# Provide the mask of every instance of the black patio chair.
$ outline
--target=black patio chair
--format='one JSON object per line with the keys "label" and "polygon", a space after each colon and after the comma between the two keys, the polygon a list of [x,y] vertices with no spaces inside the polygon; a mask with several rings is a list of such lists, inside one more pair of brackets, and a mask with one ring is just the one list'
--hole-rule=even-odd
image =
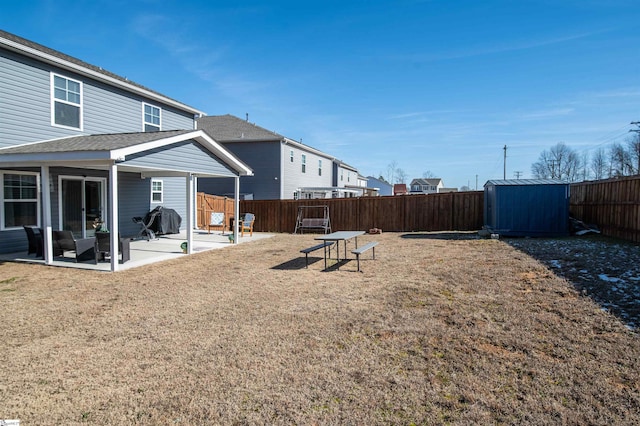
{"label": "black patio chair", "polygon": [[54,230],[52,233],[52,239],[54,256],[64,256],[65,251],[72,251],[75,255],[75,262],[84,261],[95,261],[95,238],[91,237],[89,238],[75,239],[72,232],[64,230],[62,231]]}
{"label": "black patio chair", "polygon": [[28,226],[24,226],[24,229],[27,235],[28,241],[28,254],[34,254],[38,257],[43,257],[43,237],[41,232],[35,233],[35,228]]}

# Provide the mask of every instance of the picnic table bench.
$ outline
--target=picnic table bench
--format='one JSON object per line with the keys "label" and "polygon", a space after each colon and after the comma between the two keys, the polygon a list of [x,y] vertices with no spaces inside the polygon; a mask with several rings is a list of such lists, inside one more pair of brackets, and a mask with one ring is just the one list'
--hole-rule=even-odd
{"label": "picnic table bench", "polygon": [[307,248],[300,250],[300,252],[305,254],[306,268],[308,268],[308,254],[312,252],[320,249],[323,248],[324,250],[325,256],[324,254],[325,262],[325,270],[327,266],[327,260],[326,252],[328,247],[330,251],[330,247],[335,243],[332,241],[326,241],[317,245]]}
{"label": "picnic table bench", "polygon": [[372,249],[373,259],[375,259],[375,246],[378,245],[378,242],[374,241],[366,244],[358,248],[351,250],[351,253],[356,255],[357,263],[357,269],[359,273],[360,271],[360,264],[359,266],[360,255],[365,252],[371,249]]}

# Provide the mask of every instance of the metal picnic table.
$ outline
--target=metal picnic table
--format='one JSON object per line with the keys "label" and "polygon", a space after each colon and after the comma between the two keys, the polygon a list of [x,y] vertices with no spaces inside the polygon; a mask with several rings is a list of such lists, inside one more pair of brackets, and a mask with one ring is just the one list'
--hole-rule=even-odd
{"label": "metal picnic table", "polygon": [[[344,241],[344,259],[347,259],[347,248],[346,250],[347,241],[354,239],[355,241],[355,248],[358,248],[357,241],[357,237],[365,234],[365,231],[339,231],[328,234],[322,235],[315,238],[317,240],[328,241],[332,241],[336,242],[336,250],[337,254],[336,258],[339,266],[340,258],[340,248],[339,250],[340,241]],[[327,255],[325,251],[325,267],[326,265],[326,257]],[[329,255],[330,257],[330,250]]]}

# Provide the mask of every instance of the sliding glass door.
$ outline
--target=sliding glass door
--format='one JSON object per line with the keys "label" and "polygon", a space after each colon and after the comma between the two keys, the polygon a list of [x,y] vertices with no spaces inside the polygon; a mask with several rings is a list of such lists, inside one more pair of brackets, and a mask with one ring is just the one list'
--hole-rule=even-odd
{"label": "sliding glass door", "polygon": [[101,220],[106,222],[106,195],[105,191],[106,185],[106,180],[99,178],[71,177],[60,177],[60,229],[72,231],[75,237],[82,238],[95,235],[95,223]]}

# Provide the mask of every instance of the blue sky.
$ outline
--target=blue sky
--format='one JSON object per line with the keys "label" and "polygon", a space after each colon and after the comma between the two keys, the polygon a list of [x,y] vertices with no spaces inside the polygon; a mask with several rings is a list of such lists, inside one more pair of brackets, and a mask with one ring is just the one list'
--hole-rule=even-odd
{"label": "blue sky", "polygon": [[387,176],[388,165],[394,163],[412,179],[429,171],[450,187],[483,185],[486,180],[503,178],[503,145],[507,145],[506,177],[530,177],[531,165],[543,151],[562,141],[582,154],[627,139],[631,121],[640,121],[640,8],[635,0],[543,0],[499,1],[495,0],[297,1],[112,0],[108,1],[33,0],[2,3],[0,28],[112,71],[212,115],[232,114],[279,133],[322,150],[358,168],[363,175]]}

